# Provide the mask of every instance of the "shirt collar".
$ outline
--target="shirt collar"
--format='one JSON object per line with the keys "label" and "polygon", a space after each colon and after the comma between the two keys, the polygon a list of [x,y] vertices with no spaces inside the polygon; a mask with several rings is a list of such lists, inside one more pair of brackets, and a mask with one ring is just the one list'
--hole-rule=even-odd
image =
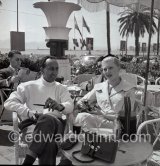
{"label": "shirt collar", "polygon": [[50,83],[51,82],[47,82],[43,77],[42,75],[41,78],[40,78],[43,84],[44,85],[50,87],[55,85],[55,81]]}
{"label": "shirt collar", "polygon": [[127,91],[131,89],[136,87],[135,84],[132,84],[127,81],[123,79],[121,79],[121,82],[115,87],[116,91],[122,91],[120,90]]}
{"label": "shirt collar", "polygon": [[15,67],[14,69],[10,64],[9,67],[14,71],[15,71]]}
{"label": "shirt collar", "polygon": [[[127,91],[131,89],[137,87],[135,85],[130,83],[127,81],[123,79],[121,79],[120,83],[114,88],[116,93],[123,90],[123,91]],[[108,80],[104,81],[106,82],[108,88]]]}

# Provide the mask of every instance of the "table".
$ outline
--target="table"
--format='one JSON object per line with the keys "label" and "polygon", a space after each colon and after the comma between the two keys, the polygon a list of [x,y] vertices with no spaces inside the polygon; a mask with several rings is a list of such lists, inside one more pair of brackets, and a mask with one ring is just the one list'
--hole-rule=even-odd
{"label": "table", "polygon": [[[159,92],[160,90],[160,85],[147,85],[147,91],[155,92]],[[137,85],[137,88],[142,89],[144,90],[145,86],[143,85]]]}
{"label": "table", "polygon": [[79,84],[72,84],[74,85],[70,85],[66,88],[70,91],[76,91],[76,92],[81,90],[81,88],[77,85]]}
{"label": "table", "polygon": [[[143,141],[139,142],[139,141],[135,142],[126,142],[128,143],[120,142],[119,150],[120,149],[126,151],[126,153],[120,152],[122,151],[117,151],[116,158],[114,163],[108,163],[98,159],[97,158],[94,162],[90,163],[81,163],[75,160],[72,156],[72,152],[81,149],[82,143],[79,143],[74,146],[71,150],[62,150],[62,152],[64,155],[66,157],[71,160],[73,165],[86,165],[84,166],[91,165],[97,165],[114,166],[126,166],[139,164],[141,163],[150,157],[153,151],[153,148],[151,144],[147,142]],[[85,156],[80,153],[76,155],[78,156],[76,157],[83,159],[81,160],[86,160],[88,159],[86,158],[91,159],[86,156]]]}
{"label": "table", "polygon": [[76,103],[76,99],[79,95],[80,97],[81,88],[77,85],[79,84],[75,84],[67,86],[67,88],[71,94],[71,96],[74,100]]}

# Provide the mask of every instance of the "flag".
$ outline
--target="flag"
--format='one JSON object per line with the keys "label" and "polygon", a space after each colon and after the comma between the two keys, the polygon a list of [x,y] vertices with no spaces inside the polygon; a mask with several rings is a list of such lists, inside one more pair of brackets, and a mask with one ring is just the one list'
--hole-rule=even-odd
{"label": "flag", "polygon": [[74,28],[78,30],[82,38],[82,34],[78,26],[77,21],[74,15]]}
{"label": "flag", "polygon": [[73,39],[73,42],[76,47],[80,47],[79,46],[77,39]]}
{"label": "flag", "polygon": [[83,16],[82,17],[82,27],[85,27],[90,34],[90,29],[85,20]]}
{"label": "flag", "polygon": [[157,44],[155,42],[153,45],[153,52],[157,51]]}
{"label": "flag", "polygon": [[120,51],[125,51],[126,47],[126,41],[122,40],[120,42]]}
{"label": "flag", "polygon": [[86,46],[86,44],[85,39],[80,39],[80,43],[82,44],[82,47]]}
{"label": "flag", "polygon": [[142,43],[142,52],[146,52],[146,43]]}

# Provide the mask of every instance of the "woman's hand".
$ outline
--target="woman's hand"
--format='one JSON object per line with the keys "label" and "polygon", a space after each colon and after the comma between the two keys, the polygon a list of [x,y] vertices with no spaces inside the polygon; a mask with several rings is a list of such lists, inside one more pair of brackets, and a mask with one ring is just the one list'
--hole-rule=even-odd
{"label": "woman's hand", "polygon": [[20,82],[20,78],[17,74],[16,76],[12,76],[10,79],[10,82],[13,83],[19,83]]}
{"label": "woman's hand", "polygon": [[77,108],[82,112],[89,112],[89,108],[90,109],[88,105],[88,101],[84,100],[79,100],[77,103]]}

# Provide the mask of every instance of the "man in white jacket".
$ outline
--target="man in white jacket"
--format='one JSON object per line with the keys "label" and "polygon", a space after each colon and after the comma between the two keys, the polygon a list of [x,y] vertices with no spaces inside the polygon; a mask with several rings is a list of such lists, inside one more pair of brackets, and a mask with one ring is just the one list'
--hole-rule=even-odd
{"label": "man in white jacket", "polygon": [[[56,155],[58,150],[56,142],[56,134],[60,134],[63,135],[64,128],[65,124],[62,118],[62,115],[72,113],[73,109],[73,102],[67,89],[65,86],[55,81],[58,74],[58,63],[54,57],[45,57],[42,62],[41,70],[42,72],[42,76],[40,79],[23,83],[18,86],[16,91],[12,93],[5,103],[5,109],[12,111],[16,111],[20,117],[24,120],[28,118],[35,118],[35,113],[41,113],[37,121],[36,125],[28,127],[28,132],[33,131],[32,141],[23,164],[33,164],[36,158],[39,157],[39,164],[56,165]],[[44,110],[43,106],[37,106],[37,104],[44,105],[50,111],[46,114],[42,114]],[[47,139],[48,136],[51,139]]]}

